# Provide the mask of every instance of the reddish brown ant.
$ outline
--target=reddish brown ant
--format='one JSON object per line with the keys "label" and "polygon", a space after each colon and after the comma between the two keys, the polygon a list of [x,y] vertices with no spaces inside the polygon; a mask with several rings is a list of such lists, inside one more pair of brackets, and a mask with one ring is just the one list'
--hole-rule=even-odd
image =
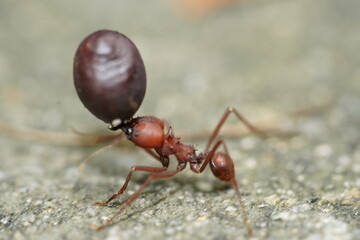
{"label": "reddish brown ant", "polygon": [[[117,32],[106,30],[100,30],[88,36],[80,45],[76,53],[74,63],[74,81],[77,93],[85,106],[94,115],[105,122],[110,124],[109,128],[114,131],[119,129],[125,134],[127,138],[137,146],[142,148],[160,162],[162,167],[133,166],[120,190],[104,202],[95,202],[96,205],[104,206],[123,193],[127,187],[133,173],[139,171],[151,173],[139,189],[129,197],[117,212],[101,226],[94,226],[94,229],[99,230],[107,226],[142,193],[147,186],[155,180],[169,178],[184,170],[188,162],[192,171],[201,174],[209,163],[212,173],[220,180],[231,183],[238,197],[241,207],[243,219],[248,235],[252,236],[253,232],[248,219],[235,176],[233,161],[230,156],[226,145],[223,139],[216,140],[220,130],[227,118],[232,113],[253,132],[261,132],[246,120],[237,110],[231,107],[227,108],[209,139],[203,152],[197,154],[193,146],[183,144],[173,133],[172,128],[167,122],[153,116],[133,117],[140,105],[145,94],[146,84],[146,77],[145,68],[141,57],[135,45],[125,36]],[[169,164],[169,155],[174,155],[178,163],[175,171],[167,171]],[[224,151],[218,151],[221,146]]]}

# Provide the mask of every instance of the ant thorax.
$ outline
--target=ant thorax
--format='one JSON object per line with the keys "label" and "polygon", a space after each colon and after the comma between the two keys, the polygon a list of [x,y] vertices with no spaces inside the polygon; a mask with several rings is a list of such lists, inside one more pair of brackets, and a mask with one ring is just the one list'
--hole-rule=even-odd
{"label": "ant thorax", "polygon": [[175,155],[178,161],[179,160],[187,162],[192,163],[196,162],[197,157],[195,148],[191,145],[187,145],[183,144],[180,140],[181,139],[174,136],[174,135],[171,127],[170,126],[168,132],[166,135],[164,141],[164,143],[161,149],[161,154],[168,155]]}
{"label": "ant thorax", "polygon": [[153,149],[161,156],[165,156],[174,155],[179,160],[186,162],[193,163],[197,163],[197,158],[194,147],[190,145],[185,145],[181,143],[180,139],[174,136],[173,132],[171,127],[169,127],[166,134],[165,133],[166,130],[164,126],[164,122],[158,118],[151,116],[141,117],[135,118],[130,121],[126,123],[121,127],[122,131],[126,134],[127,138],[131,141],[136,145],[144,148]]}

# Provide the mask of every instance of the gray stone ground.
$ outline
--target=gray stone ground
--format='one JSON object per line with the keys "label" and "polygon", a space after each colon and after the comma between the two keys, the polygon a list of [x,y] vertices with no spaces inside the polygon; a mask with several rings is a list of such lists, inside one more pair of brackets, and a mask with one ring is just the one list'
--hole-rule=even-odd
{"label": "gray stone ground", "polygon": [[[142,53],[148,71],[148,90],[139,115],[154,115],[170,120],[176,132],[213,128],[226,106],[233,105],[251,120],[256,122],[275,114],[285,113],[298,108],[337,99],[330,108],[304,118],[279,122],[283,129],[297,130],[298,134],[287,138],[271,137],[263,140],[255,136],[228,139],[230,151],[235,161],[236,173],[256,237],[260,239],[356,239],[360,234],[360,51],[360,5],[358,0],[260,0],[234,5],[203,17],[190,17],[179,8],[175,1],[156,0],[148,1],[69,1],[22,1],[0,2],[0,120],[12,126],[24,126],[40,130],[67,133],[69,124],[83,132],[95,133],[106,132],[105,125],[90,115],[77,98],[72,81],[72,58],[77,45],[84,36],[95,30],[105,28],[121,31],[133,39]],[[237,200],[231,187],[216,180],[209,172],[197,175],[188,170],[169,180],[154,182],[141,196],[111,227],[97,233],[89,228],[89,224],[98,224],[116,211],[124,200],[142,184],[145,174],[136,174],[126,193],[107,207],[94,207],[91,202],[104,200],[117,191],[131,165],[156,165],[155,161],[139,150],[129,147],[117,148],[96,156],[80,177],[77,171],[78,164],[86,155],[101,147],[59,146],[16,139],[0,134],[0,239],[218,239],[246,239],[246,234]],[[204,139],[192,142],[201,150],[205,143]]]}

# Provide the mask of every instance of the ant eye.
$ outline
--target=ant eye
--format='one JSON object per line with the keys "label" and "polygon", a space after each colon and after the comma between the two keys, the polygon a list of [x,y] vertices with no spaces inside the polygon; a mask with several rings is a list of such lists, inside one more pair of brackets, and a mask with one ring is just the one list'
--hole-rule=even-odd
{"label": "ant eye", "polygon": [[140,106],[144,97],[146,89],[146,74],[144,64],[140,55],[134,43],[122,34],[114,31],[106,30],[101,30],[91,34],[82,41],[77,50],[74,61],[74,81],[76,90],[80,99],[84,105],[93,115],[107,123],[111,123],[118,119],[122,121],[129,119],[133,116]]}

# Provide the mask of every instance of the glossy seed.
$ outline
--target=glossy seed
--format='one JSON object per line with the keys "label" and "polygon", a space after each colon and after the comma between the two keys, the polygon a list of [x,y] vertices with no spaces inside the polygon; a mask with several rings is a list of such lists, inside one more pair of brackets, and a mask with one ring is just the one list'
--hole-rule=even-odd
{"label": "glossy seed", "polygon": [[139,52],[133,42],[124,35],[115,31],[105,30],[100,30],[91,34],[82,41],[77,50],[74,60],[74,84],[79,97],[84,105],[93,115],[107,123],[128,120],[134,115],[140,106],[144,97],[146,89],[146,75],[144,63]]}

